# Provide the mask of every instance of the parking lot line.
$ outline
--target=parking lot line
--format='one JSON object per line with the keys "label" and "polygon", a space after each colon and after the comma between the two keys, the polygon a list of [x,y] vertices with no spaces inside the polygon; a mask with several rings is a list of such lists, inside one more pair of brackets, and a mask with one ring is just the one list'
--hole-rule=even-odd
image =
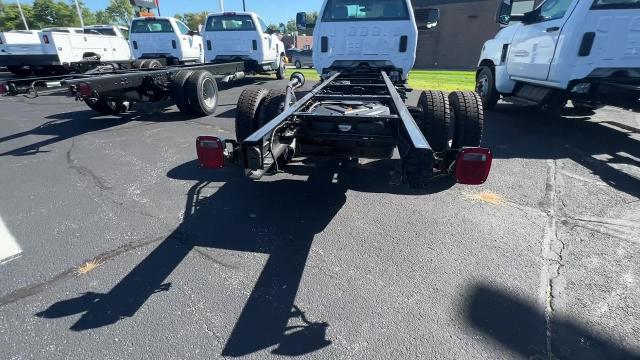
{"label": "parking lot line", "polygon": [[22,250],[18,244],[15,239],[11,234],[0,217],[0,265],[10,261],[18,257],[22,252]]}

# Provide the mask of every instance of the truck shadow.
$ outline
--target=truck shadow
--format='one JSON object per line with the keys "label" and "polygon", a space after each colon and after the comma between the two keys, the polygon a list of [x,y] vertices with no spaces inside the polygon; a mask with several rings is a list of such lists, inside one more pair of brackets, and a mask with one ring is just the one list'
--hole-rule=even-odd
{"label": "truck shadow", "polygon": [[[45,318],[59,318],[77,314],[83,315],[69,328],[74,331],[83,331],[107,326],[129,317],[133,317],[148,299],[156,293],[170,290],[172,284],[166,281],[190,252],[196,251],[213,261],[218,250],[268,254],[268,259],[222,351],[223,356],[242,356],[273,347],[272,353],[283,355],[301,355],[322,349],[331,343],[326,337],[328,323],[310,321],[306,315],[295,303],[296,297],[315,235],[323,231],[346,202],[346,193],[352,186],[362,191],[388,191],[400,193],[412,193],[389,185],[389,176],[384,176],[393,164],[384,162],[371,169],[349,168],[334,161],[328,161],[312,167],[307,180],[277,179],[254,182],[247,180],[240,169],[226,169],[218,171],[207,171],[198,168],[196,162],[189,162],[168,172],[169,178],[196,182],[188,192],[183,222],[155,249],[106,294],[88,293],[56,303],[35,316]],[[378,172],[385,179],[371,185],[371,171]],[[295,326],[288,325],[292,318],[298,319]],[[362,178],[356,181],[346,181],[354,176]],[[291,167],[303,167],[294,163]]]}
{"label": "truck shadow", "polygon": [[[87,134],[111,130],[126,130],[155,123],[168,122],[185,122],[185,117],[179,112],[171,111],[167,108],[142,110],[138,112],[131,112],[118,116],[105,116],[89,109],[58,114],[47,116],[48,122],[29,130],[6,136],[0,138],[0,143],[33,135],[42,136],[50,136],[50,138],[11,150],[0,154],[0,156],[27,156],[45,152],[40,148]],[[133,122],[140,122],[126,127],[121,126]]]}
{"label": "truck shadow", "polygon": [[618,130],[593,121],[589,121],[588,117],[565,117],[549,112],[507,104],[499,104],[496,112],[489,112],[484,141],[484,145],[492,149],[496,158],[512,159],[516,158],[529,159],[570,159],[590,170],[595,175],[610,186],[640,199],[640,179],[616,168],[622,165],[631,165],[640,169],[640,141],[632,138],[633,132]]}
{"label": "truck shadow", "polygon": [[485,284],[478,284],[469,291],[467,296],[469,300],[463,312],[464,320],[470,327],[478,331],[487,338],[528,359],[541,359],[545,358],[590,360],[603,359],[619,360],[626,359],[640,359],[640,354],[621,347],[606,339],[604,334],[598,334],[587,327],[571,319],[556,316],[552,318],[551,332],[548,340],[546,318],[543,310],[538,308],[532,303],[517,296]]}

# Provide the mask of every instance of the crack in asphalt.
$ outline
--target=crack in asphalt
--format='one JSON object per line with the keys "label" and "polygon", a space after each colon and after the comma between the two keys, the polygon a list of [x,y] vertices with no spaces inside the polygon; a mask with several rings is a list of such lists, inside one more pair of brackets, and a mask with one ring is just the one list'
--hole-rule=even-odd
{"label": "crack in asphalt", "polygon": [[543,236],[541,257],[543,262],[543,267],[541,275],[541,284],[542,294],[544,298],[545,310],[547,354],[550,360],[554,359],[552,348],[553,320],[555,310],[555,302],[558,290],[556,283],[562,274],[563,262],[563,255],[566,245],[558,236],[558,224],[561,219],[561,210],[559,207],[559,187],[561,180],[559,180],[556,160],[547,160],[548,173],[544,199],[541,204],[546,208],[545,212],[548,217]]}
{"label": "crack in asphalt", "polygon": [[[16,290],[0,297],[0,308],[24,299],[41,293],[51,288],[55,285],[75,276],[75,271],[78,266],[74,266],[40,283],[30,285]],[[151,238],[144,238],[133,241],[123,245],[115,249],[107,251],[87,261],[83,261],[82,264],[92,261],[106,262],[126,253],[169,238],[170,236],[162,236]]]}
{"label": "crack in asphalt", "polygon": [[77,161],[72,158],[72,152],[75,146],[75,139],[72,139],[71,147],[69,149],[66,153],[66,160],[68,167],[76,171],[79,175],[91,178],[94,184],[99,190],[104,191],[112,189],[108,186],[105,180],[95,174],[92,170],[87,167],[80,165]]}

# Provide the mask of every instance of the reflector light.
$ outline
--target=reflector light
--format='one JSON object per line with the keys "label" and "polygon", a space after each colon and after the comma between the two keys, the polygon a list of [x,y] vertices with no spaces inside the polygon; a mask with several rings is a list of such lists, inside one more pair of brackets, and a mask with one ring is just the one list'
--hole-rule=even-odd
{"label": "reflector light", "polygon": [[0,83],[0,95],[3,95],[8,93],[9,92],[9,88],[7,84],[5,83]]}
{"label": "reflector light", "polygon": [[493,156],[490,150],[485,148],[469,147],[471,148],[463,148],[458,155],[455,168],[455,178],[458,183],[470,185],[478,185],[482,184],[487,180],[492,164]]}
{"label": "reflector light", "polygon": [[49,37],[47,35],[43,35],[43,39],[45,44],[49,44],[50,42]]}
{"label": "reflector light", "polygon": [[224,167],[225,150],[226,146],[224,142],[220,138],[209,136],[202,136],[197,138],[196,143],[197,154],[199,163],[203,168],[212,169],[219,169]]}
{"label": "reflector light", "polygon": [[92,90],[91,86],[87,83],[80,83],[78,86],[78,91],[82,97],[90,97],[92,94]]}

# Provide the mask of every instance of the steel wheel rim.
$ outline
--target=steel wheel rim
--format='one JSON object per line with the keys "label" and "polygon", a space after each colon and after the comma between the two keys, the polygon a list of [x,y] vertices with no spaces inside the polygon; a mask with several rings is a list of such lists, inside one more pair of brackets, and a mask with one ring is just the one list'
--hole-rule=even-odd
{"label": "steel wheel rim", "polygon": [[210,108],[214,107],[216,103],[217,99],[217,93],[215,89],[215,84],[214,84],[212,79],[206,79],[204,80],[203,85],[203,100],[205,105]]}
{"label": "steel wheel rim", "polygon": [[488,86],[488,79],[486,75],[479,78],[478,81],[477,87],[477,91],[482,97],[486,99],[488,96],[489,87]]}

